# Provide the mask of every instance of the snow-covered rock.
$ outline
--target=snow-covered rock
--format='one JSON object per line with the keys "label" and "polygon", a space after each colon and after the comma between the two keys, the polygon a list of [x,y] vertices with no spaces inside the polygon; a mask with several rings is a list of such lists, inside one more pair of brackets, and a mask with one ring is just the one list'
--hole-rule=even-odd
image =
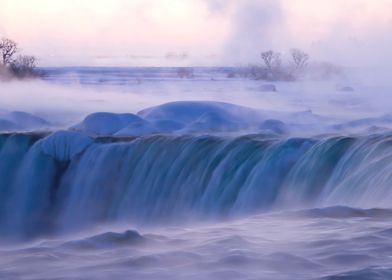
{"label": "snow-covered rock", "polygon": [[260,113],[256,110],[249,108],[232,104],[222,102],[204,101],[180,101],[178,102],[172,102],[153,107],[140,111],[138,115],[150,121],[159,121],[168,120],[187,125],[196,127],[200,126],[204,129],[210,122],[211,128],[216,127],[223,127],[221,126],[231,127],[235,126],[240,127],[245,124],[250,124],[260,118]]}
{"label": "snow-covered rock", "polygon": [[378,127],[380,128],[384,127],[388,128],[392,128],[392,115],[386,115],[378,117],[358,119],[334,125],[332,129],[350,131],[357,130],[361,130],[368,129],[372,127],[374,128]]}
{"label": "snow-covered rock", "polygon": [[288,132],[288,128],[285,123],[279,120],[271,119],[267,120],[265,120],[260,126],[259,128],[263,131],[272,132],[281,135],[281,134],[285,134]]}
{"label": "snow-covered rock", "polygon": [[143,119],[136,115],[128,113],[124,114],[120,114],[104,112],[96,112],[98,113],[93,113],[87,116],[82,122],[71,127],[71,130],[79,131],[94,135],[112,135],[118,132],[129,125],[133,123],[139,123],[144,121]]}
{"label": "snow-covered rock", "polygon": [[47,129],[51,127],[51,123],[41,118],[29,113],[25,112],[17,111],[10,112],[4,113],[0,116],[0,131],[7,131],[30,130],[34,130]]}
{"label": "snow-covered rock", "polygon": [[0,119],[0,131],[13,131],[21,128],[19,126],[13,122],[5,119]]}
{"label": "snow-covered rock", "polygon": [[24,112],[20,111],[14,111],[5,115],[5,119],[6,119],[26,128],[33,128],[48,127],[51,125],[48,121],[29,113]]}
{"label": "snow-covered rock", "polygon": [[38,142],[35,148],[40,150],[44,154],[53,158],[60,161],[67,161],[72,159],[76,155],[81,153],[94,142],[90,137],[78,132],[68,131],[58,131],[44,138]]}
{"label": "snow-covered rock", "polygon": [[196,120],[188,124],[182,131],[191,133],[196,132],[224,132],[235,131],[240,130],[246,128],[246,124],[241,122],[232,120],[229,118],[224,118],[221,114],[214,112],[208,112],[203,114]]}
{"label": "snow-covered rock", "polygon": [[138,121],[140,122],[135,122],[131,123],[127,126],[114,134],[116,136],[137,136],[155,134],[160,132],[157,129],[154,125],[147,121]]}
{"label": "snow-covered rock", "polygon": [[273,84],[264,84],[260,86],[259,89],[260,91],[265,92],[277,92],[277,89],[275,85]]}
{"label": "snow-covered rock", "polygon": [[154,126],[159,132],[164,133],[169,133],[180,130],[183,128],[184,128],[184,124],[180,122],[178,122],[174,120],[157,120],[159,121],[152,122]]}

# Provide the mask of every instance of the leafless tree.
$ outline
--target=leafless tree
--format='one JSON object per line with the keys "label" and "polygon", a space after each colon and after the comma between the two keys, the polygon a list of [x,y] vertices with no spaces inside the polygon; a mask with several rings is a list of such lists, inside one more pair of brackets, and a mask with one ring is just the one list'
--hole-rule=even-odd
{"label": "leafless tree", "polygon": [[282,54],[279,52],[275,52],[273,56],[272,65],[273,70],[276,69],[274,70],[279,70],[282,66]]}
{"label": "leafless tree", "polygon": [[36,64],[36,59],[34,56],[20,55],[14,60],[10,63],[10,68],[13,74],[17,76],[17,77],[21,77],[34,76],[38,74],[35,70]]}
{"label": "leafless tree", "polygon": [[271,50],[263,52],[262,51],[261,56],[262,60],[263,58],[264,63],[268,69],[269,70],[271,71],[272,69],[272,63],[274,55],[274,52]]}
{"label": "leafless tree", "polygon": [[308,54],[298,49],[291,49],[291,55],[293,60],[295,71],[302,70],[306,68],[308,64],[310,58]]}
{"label": "leafless tree", "polygon": [[18,65],[18,66],[27,68],[31,69],[35,67],[36,59],[34,56],[23,55],[19,55],[12,63],[13,64]]}
{"label": "leafless tree", "polygon": [[6,38],[2,38],[0,41],[0,55],[2,59],[2,64],[6,66],[7,65],[8,65],[12,62],[13,58],[13,57],[17,51],[17,43],[11,40]]}
{"label": "leafless tree", "polygon": [[279,52],[275,52],[271,50],[260,53],[262,58],[267,69],[269,73],[267,79],[278,79],[282,72],[282,54]]}

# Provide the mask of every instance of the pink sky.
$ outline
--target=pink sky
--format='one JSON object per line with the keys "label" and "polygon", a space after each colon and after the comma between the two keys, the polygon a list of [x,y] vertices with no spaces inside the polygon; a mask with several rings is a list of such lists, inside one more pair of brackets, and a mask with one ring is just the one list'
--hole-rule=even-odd
{"label": "pink sky", "polygon": [[[36,55],[44,65],[149,65],[196,64],[201,65],[247,63],[258,58],[258,51],[272,47],[283,51],[292,47],[300,47],[323,59],[346,59],[345,63],[352,63],[357,60],[371,65],[371,59],[364,59],[379,47],[386,50],[392,46],[390,31],[392,24],[392,0],[386,0],[191,0],[0,0],[0,35],[12,38],[18,42],[23,51]],[[373,60],[385,61],[385,57],[378,51],[380,57],[371,56]]]}

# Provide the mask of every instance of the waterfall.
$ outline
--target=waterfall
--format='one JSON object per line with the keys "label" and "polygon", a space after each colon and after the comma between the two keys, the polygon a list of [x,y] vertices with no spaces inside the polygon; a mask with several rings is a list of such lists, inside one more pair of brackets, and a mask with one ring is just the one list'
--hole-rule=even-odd
{"label": "waterfall", "polygon": [[0,134],[0,235],[21,238],[81,230],[87,227],[103,223],[121,222],[140,224],[175,223],[196,219],[208,219],[227,218],[253,214],[258,212],[291,208],[318,207],[338,205],[357,207],[389,207],[392,197],[390,186],[392,182],[392,135],[376,135],[351,137],[335,136],[311,138],[283,138],[265,135],[253,135],[236,137],[159,135],[129,139],[115,138],[92,138],[76,132],[62,131],[48,135],[32,134]]}

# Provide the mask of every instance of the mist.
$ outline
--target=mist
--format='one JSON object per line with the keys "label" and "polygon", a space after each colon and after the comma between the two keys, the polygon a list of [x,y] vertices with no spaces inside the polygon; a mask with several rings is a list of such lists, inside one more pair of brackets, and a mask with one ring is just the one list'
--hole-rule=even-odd
{"label": "mist", "polygon": [[[171,102],[186,101],[209,102],[224,102],[241,106],[260,112],[261,116],[258,122],[270,119],[276,119],[295,126],[301,125],[296,131],[296,135],[308,135],[331,131],[326,126],[367,118],[376,118],[376,120],[365,122],[365,128],[373,125],[390,126],[384,118],[390,114],[389,104],[392,100],[389,92],[391,88],[386,77],[377,76],[372,79],[363,79],[368,76],[367,72],[351,70],[344,76],[328,80],[311,80],[305,79],[294,82],[268,82],[242,78],[228,79],[224,76],[212,73],[203,73],[192,79],[147,79],[139,81],[130,78],[126,85],[115,85],[116,79],[90,83],[91,79],[100,79],[92,75],[88,76],[75,73],[55,78],[59,81],[53,82],[36,80],[24,81],[14,81],[2,83],[1,91],[0,109],[3,115],[15,111],[26,112],[45,119],[59,128],[67,129],[80,122],[88,115],[96,112],[125,113],[135,114],[147,108]],[[263,88],[272,85],[275,89],[270,91]],[[353,127],[349,125],[344,127],[349,131]],[[301,126],[306,125],[306,130]]]}
{"label": "mist", "polygon": [[392,56],[389,50],[392,46],[389,31],[392,21],[392,16],[387,11],[392,10],[392,3],[386,0],[371,2],[365,0],[335,1],[314,1],[302,0],[293,2],[284,0],[276,1],[267,0],[259,1],[216,1],[206,1],[212,14],[216,16],[224,16],[228,18],[230,23],[230,31],[224,45],[224,61],[228,63],[253,63],[258,62],[260,51],[271,49],[282,52],[286,52],[291,48],[302,48],[311,54],[313,61],[328,61],[339,65],[351,67],[383,68],[392,64]]}
{"label": "mist", "polygon": [[[328,61],[342,66],[384,68],[392,63],[390,32],[392,3],[388,0],[369,1],[363,0],[332,1],[322,0],[317,1],[263,0],[226,1],[216,0],[190,0],[186,2],[175,0],[169,0],[157,2],[136,0],[130,1],[117,0],[92,3],[88,0],[76,1],[72,10],[65,0],[57,1],[55,5],[50,1],[45,0],[36,1],[33,8],[30,1],[22,0],[17,1],[3,0],[0,4],[0,35],[12,38],[19,42],[24,50],[38,57],[41,65],[45,66],[84,65],[109,66],[150,65],[233,65],[259,62],[260,52],[269,49],[285,52],[294,47],[303,49],[310,53],[313,61]],[[171,52],[188,53],[188,58],[182,61],[167,60],[166,54]],[[63,24],[66,16],[73,18],[73,24]],[[95,22],[96,26],[92,31],[89,27],[90,22]],[[35,9],[42,1],[41,10]],[[125,31],[123,25],[127,26]]]}

